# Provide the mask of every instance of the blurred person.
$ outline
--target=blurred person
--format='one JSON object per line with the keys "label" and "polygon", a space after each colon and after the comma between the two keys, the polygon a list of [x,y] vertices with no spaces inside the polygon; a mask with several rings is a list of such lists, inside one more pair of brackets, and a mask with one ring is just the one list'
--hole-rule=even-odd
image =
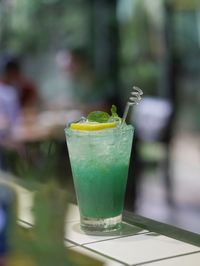
{"label": "blurred person", "polygon": [[18,124],[18,120],[20,116],[20,106],[15,88],[11,86],[1,83],[0,84],[0,169],[6,170],[7,169],[6,162],[6,147],[10,146],[10,141],[16,125]]}
{"label": "blurred person", "polygon": [[21,110],[20,101],[17,89],[14,85],[15,84],[14,80],[14,76],[18,75],[13,73],[16,72],[12,69],[18,68],[14,61],[10,62],[10,61],[3,64],[2,71],[2,75],[0,79],[0,169],[7,171],[6,170],[8,169],[7,164],[7,151],[11,148],[16,148],[12,144],[12,139],[15,128],[18,124],[19,120],[21,116]]}
{"label": "blurred person", "polygon": [[2,139],[7,138],[10,131],[16,124],[18,120],[20,113],[19,101],[18,100],[17,94],[14,87],[4,84],[0,84],[0,139]]}
{"label": "blurred person", "polygon": [[17,58],[11,57],[6,60],[3,64],[2,70],[2,74],[0,77],[0,84],[11,86],[15,89],[19,100],[20,106],[23,110],[23,108],[34,107],[37,105],[38,101],[38,95],[37,90],[34,84],[24,76],[21,67],[19,60]]}

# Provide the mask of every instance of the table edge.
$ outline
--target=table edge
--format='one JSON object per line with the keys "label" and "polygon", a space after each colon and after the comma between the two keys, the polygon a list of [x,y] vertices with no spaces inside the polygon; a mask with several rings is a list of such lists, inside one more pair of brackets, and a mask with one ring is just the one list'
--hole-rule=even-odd
{"label": "table edge", "polygon": [[153,232],[167,236],[175,239],[181,241],[200,247],[200,235],[196,233],[191,232],[184,229],[179,228],[162,222],[156,221],[152,219],[138,215],[132,212],[127,211],[123,211],[123,221],[124,221],[132,225],[134,225],[150,231],[151,232]]}

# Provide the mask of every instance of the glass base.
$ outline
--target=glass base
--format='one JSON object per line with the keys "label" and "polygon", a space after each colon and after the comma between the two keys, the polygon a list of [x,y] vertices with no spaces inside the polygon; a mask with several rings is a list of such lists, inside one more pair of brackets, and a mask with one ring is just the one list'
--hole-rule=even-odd
{"label": "glass base", "polygon": [[104,218],[95,218],[81,217],[81,229],[86,232],[89,233],[95,233],[110,232],[115,231],[121,229],[122,217],[122,215],[121,215],[109,218],[102,219]]}

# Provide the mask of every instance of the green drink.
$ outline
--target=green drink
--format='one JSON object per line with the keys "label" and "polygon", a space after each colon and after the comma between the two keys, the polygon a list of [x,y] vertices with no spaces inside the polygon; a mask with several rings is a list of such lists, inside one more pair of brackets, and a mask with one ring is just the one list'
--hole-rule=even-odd
{"label": "green drink", "polygon": [[65,131],[68,149],[78,203],[80,212],[81,222],[81,228],[86,231],[95,231],[99,232],[119,229],[121,225],[121,216],[123,208],[125,191],[128,173],[129,162],[132,144],[133,134],[133,127],[129,125],[125,126],[98,130],[75,130],[70,128],[66,128]]}

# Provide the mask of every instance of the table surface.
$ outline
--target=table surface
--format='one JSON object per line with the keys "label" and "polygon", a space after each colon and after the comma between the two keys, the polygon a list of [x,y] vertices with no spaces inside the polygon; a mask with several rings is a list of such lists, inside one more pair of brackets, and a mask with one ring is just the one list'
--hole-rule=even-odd
{"label": "table surface", "polygon": [[[69,204],[68,210],[66,218],[64,242],[68,249],[73,250],[101,261],[107,266],[134,265],[161,266],[196,266],[200,265],[200,235],[196,234],[158,222],[128,212],[124,212],[123,217],[123,225],[121,231],[99,236],[89,235],[80,230],[79,221],[79,211],[77,206],[73,204]],[[19,186],[17,186],[17,190],[19,197],[19,223],[26,228],[32,226],[34,222],[34,218],[31,212],[32,200],[30,192]]]}
{"label": "table surface", "polygon": [[[121,231],[101,236],[88,235],[80,230],[79,221],[79,213],[78,208],[75,204],[70,204],[66,218],[64,242],[67,248],[100,260],[103,261],[105,266],[124,265],[170,266],[196,266],[200,265],[200,235],[196,234],[168,225],[143,217],[128,212],[124,212],[123,217],[123,225]],[[32,203],[31,193],[25,189],[17,185],[17,189],[19,197],[19,223],[25,227],[29,227],[33,225],[34,221],[31,211]],[[22,136],[22,134],[18,134],[18,136]]]}

